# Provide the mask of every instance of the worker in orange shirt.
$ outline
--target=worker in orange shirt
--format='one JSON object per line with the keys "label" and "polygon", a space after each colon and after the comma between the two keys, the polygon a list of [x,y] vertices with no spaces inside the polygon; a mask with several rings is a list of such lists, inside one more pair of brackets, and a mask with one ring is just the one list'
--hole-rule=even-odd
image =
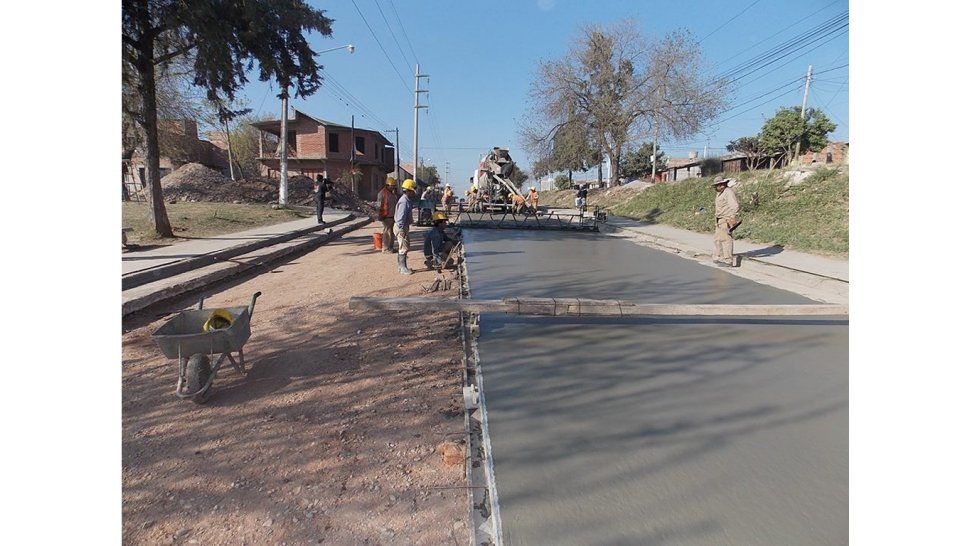
{"label": "worker in orange shirt", "polygon": [[536,187],[532,186],[528,195],[527,200],[531,209],[533,213],[537,213],[538,201],[538,195]]}
{"label": "worker in orange shirt", "polygon": [[396,181],[393,177],[387,176],[385,185],[378,194],[378,217],[383,226],[382,239],[382,253],[391,253],[393,249],[394,234],[393,230],[394,222],[394,214],[398,199],[396,188]]}

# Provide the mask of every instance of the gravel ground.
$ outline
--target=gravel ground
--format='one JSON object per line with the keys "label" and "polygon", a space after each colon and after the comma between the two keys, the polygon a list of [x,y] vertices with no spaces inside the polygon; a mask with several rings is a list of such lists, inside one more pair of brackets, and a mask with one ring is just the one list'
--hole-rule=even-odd
{"label": "gravel ground", "polygon": [[[382,315],[350,312],[347,303],[352,295],[415,296],[435,278],[427,270],[405,278],[396,272],[396,258],[372,250],[374,224],[286,263],[216,288],[206,300],[206,307],[245,304],[256,290],[264,292],[257,304],[246,354],[251,371],[245,379],[229,366],[220,371],[211,400],[203,407],[173,396],[178,366],[159,352],[149,336],[166,319],[157,314],[190,306],[188,300],[132,318],[124,325],[122,374],[123,542],[127,544],[461,544],[467,542],[467,500],[463,465],[446,465],[434,449],[444,441],[462,441],[460,344],[457,316],[410,313]],[[411,253],[411,267],[418,266],[420,250]],[[418,247],[420,234],[415,234],[411,248]]]}

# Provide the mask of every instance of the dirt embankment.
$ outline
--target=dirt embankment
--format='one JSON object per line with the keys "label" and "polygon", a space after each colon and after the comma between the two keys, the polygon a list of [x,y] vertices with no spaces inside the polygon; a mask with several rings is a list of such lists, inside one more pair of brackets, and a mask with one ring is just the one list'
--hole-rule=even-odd
{"label": "dirt embankment", "polygon": [[[123,337],[123,543],[128,544],[459,544],[467,542],[467,501],[463,465],[446,465],[434,449],[444,441],[464,438],[461,398],[461,344],[455,314],[350,312],[347,302],[352,295],[416,296],[434,278],[430,271],[407,277],[397,274],[395,256],[382,255],[370,245],[374,224],[271,270],[212,290],[207,307],[245,304],[256,290],[262,291],[253,319],[251,339],[245,348],[249,375],[245,378],[229,367],[219,371],[213,396],[205,407],[174,397],[176,363],[163,357],[149,337],[165,318],[142,317],[143,327],[130,323]],[[410,265],[417,268],[419,258],[412,251]],[[171,309],[191,306],[186,300]]]}

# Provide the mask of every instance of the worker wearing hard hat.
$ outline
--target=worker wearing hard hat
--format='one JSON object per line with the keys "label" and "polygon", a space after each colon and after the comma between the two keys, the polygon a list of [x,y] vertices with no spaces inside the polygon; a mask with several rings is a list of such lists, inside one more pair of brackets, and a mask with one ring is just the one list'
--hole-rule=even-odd
{"label": "worker wearing hard hat", "polygon": [[451,212],[451,208],[454,200],[454,193],[450,185],[451,184],[446,184],[442,197],[441,203],[446,212],[449,213]]}
{"label": "worker wearing hard hat", "polygon": [[512,207],[512,212],[515,214],[521,213],[526,206],[526,202],[525,198],[520,195],[516,193],[510,195]]}
{"label": "worker wearing hard hat", "polygon": [[527,199],[529,206],[532,210],[533,213],[537,212],[538,202],[538,194],[535,186],[531,186]]}
{"label": "worker wearing hard hat", "polygon": [[713,259],[716,265],[723,267],[735,267],[735,258],[733,252],[733,231],[740,223],[737,217],[740,210],[739,202],[732,186],[733,179],[726,179],[718,175],[711,185],[715,187],[717,194],[715,200],[715,216],[716,224]]}
{"label": "worker wearing hard hat", "polygon": [[399,199],[396,205],[394,217],[394,233],[398,243],[398,257],[399,273],[407,275],[414,273],[407,265],[407,255],[409,248],[409,243],[408,238],[413,212],[413,203],[415,199],[416,184],[413,179],[406,179],[402,184],[403,193]]}
{"label": "worker wearing hard hat", "polygon": [[467,192],[468,196],[467,203],[467,210],[473,212],[477,212],[479,196],[477,187],[473,187]]}
{"label": "worker wearing hard hat", "polygon": [[399,198],[396,187],[398,182],[391,176],[387,176],[385,185],[378,194],[378,218],[383,225],[382,242],[382,253],[391,253],[393,249],[394,232],[393,232],[395,208]]}
{"label": "worker wearing hard hat", "polygon": [[447,257],[457,241],[448,236],[445,230],[448,223],[448,215],[440,211],[435,211],[432,217],[433,227],[429,231],[425,237],[423,248],[423,252],[425,257],[425,263],[429,269],[442,269],[446,264]]}

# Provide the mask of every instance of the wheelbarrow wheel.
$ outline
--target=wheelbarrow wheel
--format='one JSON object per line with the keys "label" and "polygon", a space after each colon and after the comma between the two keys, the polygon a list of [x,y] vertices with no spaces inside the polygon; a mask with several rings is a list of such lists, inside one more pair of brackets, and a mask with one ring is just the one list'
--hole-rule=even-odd
{"label": "wheelbarrow wheel", "polygon": [[199,353],[191,356],[186,365],[186,391],[190,393],[199,393],[192,397],[193,402],[200,404],[204,404],[208,399],[211,391],[211,384],[202,391],[197,392],[208,384],[212,371],[210,361],[207,355]]}

